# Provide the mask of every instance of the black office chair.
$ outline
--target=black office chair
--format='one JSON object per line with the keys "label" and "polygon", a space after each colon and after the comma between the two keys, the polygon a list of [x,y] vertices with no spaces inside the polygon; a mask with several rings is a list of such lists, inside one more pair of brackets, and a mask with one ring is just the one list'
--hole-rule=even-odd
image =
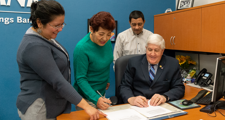
{"label": "black office chair", "polygon": [[120,100],[118,88],[121,83],[122,78],[126,69],[127,64],[129,59],[136,56],[138,56],[141,54],[134,54],[132,55],[123,56],[117,59],[115,63],[115,81],[116,83],[115,88],[116,86],[115,91],[116,89],[115,93],[117,98],[117,104],[121,104],[123,103],[122,100],[121,98]]}

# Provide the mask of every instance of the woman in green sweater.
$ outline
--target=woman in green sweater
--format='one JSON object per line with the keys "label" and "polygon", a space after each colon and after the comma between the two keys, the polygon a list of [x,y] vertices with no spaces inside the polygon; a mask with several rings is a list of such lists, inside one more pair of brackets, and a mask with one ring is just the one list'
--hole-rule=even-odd
{"label": "woman in green sweater", "polygon": [[[110,64],[112,63],[113,59],[112,47],[110,39],[111,35],[111,33],[115,28],[115,21],[111,14],[107,12],[100,12],[96,14],[90,19],[90,24],[89,22],[91,32],[87,34],[84,38],[79,41],[74,50],[73,57],[75,80],[74,87],[83,98],[91,105],[96,108],[105,109],[107,109],[111,103],[111,101],[103,97],[100,95],[105,96],[104,95],[110,84],[109,82],[110,68]],[[81,110],[81,108],[77,107],[76,108],[77,110]]]}

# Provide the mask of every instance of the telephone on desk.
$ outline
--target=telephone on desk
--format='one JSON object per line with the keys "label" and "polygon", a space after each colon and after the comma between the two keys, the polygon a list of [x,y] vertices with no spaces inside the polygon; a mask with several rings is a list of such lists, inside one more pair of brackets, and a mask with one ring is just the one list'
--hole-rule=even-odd
{"label": "telephone on desk", "polygon": [[211,81],[212,74],[208,72],[207,73],[207,69],[203,68],[199,73],[197,76],[197,77],[194,83],[196,85],[198,85],[202,87],[206,87],[212,84],[212,79]]}
{"label": "telephone on desk", "polygon": [[[217,92],[219,91],[216,91],[217,93],[212,94],[212,92],[208,92],[207,90],[201,90],[195,97],[190,100],[185,102],[186,103],[182,103],[182,104],[191,103],[191,102],[199,104],[208,105],[206,106],[200,110],[202,112],[211,113],[215,111],[217,109],[225,109],[225,101],[218,101],[217,99],[215,103],[215,100],[212,100],[213,94],[215,98],[215,94],[219,93]],[[196,80],[195,80],[194,84],[198,85],[202,87],[206,87],[212,84],[212,79],[211,81],[212,74],[206,71],[208,70],[204,68],[204,69],[201,70],[197,76]],[[214,86],[219,84],[218,83],[218,82],[215,81]],[[214,90],[213,92],[215,92]],[[216,78],[215,79],[216,81]],[[223,79],[224,81],[224,78]],[[215,91],[215,88],[214,89]]]}
{"label": "telephone on desk", "polygon": [[[209,85],[212,85],[212,79],[211,81],[212,74],[208,72],[207,73],[207,69],[203,68],[199,73],[197,76],[197,77],[194,83],[195,85],[199,85],[201,87],[209,87]],[[190,104],[190,101],[194,103],[207,105],[211,103],[212,96],[212,92],[208,92],[207,90],[201,90],[194,98],[188,101],[186,101],[187,104],[189,102]],[[185,101],[184,103],[185,105]]]}

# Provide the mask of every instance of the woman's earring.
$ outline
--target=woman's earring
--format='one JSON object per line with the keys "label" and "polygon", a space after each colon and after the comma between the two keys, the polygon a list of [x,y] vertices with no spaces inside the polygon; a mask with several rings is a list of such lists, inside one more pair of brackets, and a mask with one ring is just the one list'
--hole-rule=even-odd
{"label": "woman's earring", "polygon": [[42,32],[40,28],[38,28],[37,31],[38,35],[39,34]]}

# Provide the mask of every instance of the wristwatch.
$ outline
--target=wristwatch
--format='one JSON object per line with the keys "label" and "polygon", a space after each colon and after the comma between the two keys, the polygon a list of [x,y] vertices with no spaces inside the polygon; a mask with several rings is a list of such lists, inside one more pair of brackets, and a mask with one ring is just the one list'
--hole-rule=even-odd
{"label": "wristwatch", "polygon": [[169,97],[168,96],[163,94],[162,97],[163,95],[166,99],[166,102],[169,101]]}

